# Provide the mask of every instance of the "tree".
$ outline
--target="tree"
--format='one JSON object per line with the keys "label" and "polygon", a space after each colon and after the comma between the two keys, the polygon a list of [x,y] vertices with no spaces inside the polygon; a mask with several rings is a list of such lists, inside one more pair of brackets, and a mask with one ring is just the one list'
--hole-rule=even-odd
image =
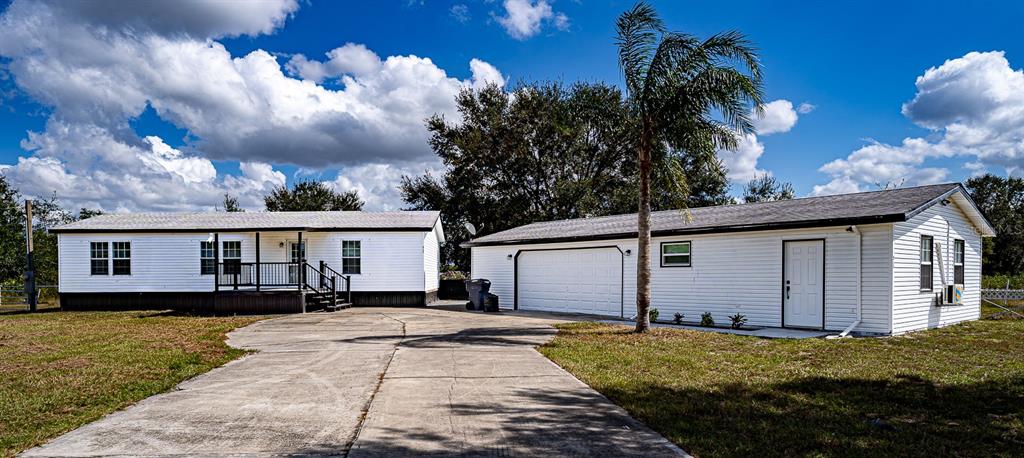
{"label": "tree", "polygon": [[25,260],[25,233],[24,224],[25,220],[23,206],[19,192],[9,184],[5,176],[0,173],[0,281],[20,279],[24,270]]}
{"label": "tree", "polygon": [[223,210],[226,212],[244,212],[244,211],[239,204],[237,197],[233,196],[229,193],[225,193],[223,201]]}
{"label": "tree", "polygon": [[783,183],[778,181],[771,175],[766,173],[760,176],[755,175],[753,179],[747,182],[744,188],[743,197],[745,203],[766,202],[784,200],[789,200],[795,198],[795,192],[791,183],[787,182]]}
{"label": "tree", "polygon": [[318,181],[304,181],[295,184],[290,190],[286,185],[278,186],[268,195],[264,197],[267,211],[360,211],[363,207],[364,203],[358,196],[357,192],[353,190],[348,192],[340,193],[330,188],[326,183]]}
{"label": "tree", "polygon": [[96,216],[102,215],[104,213],[102,210],[96,209],[81,208],[79,211],[78,218],[80,220],[82,220]]}
{"label": "tree", "polygon": [[971,178],[964,184],[972,198],[986,217],[992,224],[997,234],[994,238],[983,238],[983,273],[987,275],[1000,274],[1014,275],[1024,272],[1024,178],[1005,178],[990,174]]}
{"label": "tree", "polygon": [[[443,175],[426,174],[416,177],[403,177],[401,190],[410,210],[440,210],[444,215],[445,233],[448,240],[442,250],[444,263],[466,269],[469,265],[468,252],[458,245],[472,237],[463,226],[468,221],[477,227],[479,236],[538,221],[627,213],[634,207],[639,188],[636,182],[636,161],[627,134],[628,113],[619,89],[602,83],[580,83],[566,85],[555,83],[521,83],[510,91],[494,85],[479,89],[465,89],[455,99],[460,121],[451,123],[438,115],[427,120],[431,146],[445,167]],[[719,161],[707,162],[678,153],[681,166],[705,176],[696,195],[705,201],[727,200],[728,181]],[[655,195],[657,208],[670,208],[685,196],[674,187],[668,175],[659,175]]]}
{"label": "tree", "polygon": [[[734,149],[737,145],[737,135],[754,132],[750,117],[751,105],[759,115],[763,112],[761,67],[754,49],[747,39],[738,32],[720,33],[702,41],[691,35],[668,31],[652,7],[642,1],[619,17],[616,25],[620,67],[624,76],[629,114],[630,144],[634,146],[638,164],[639,197],[638,201],[637,306],[636,332],[645,332],[650,329],[649,314],[651,298],[651,179],[653,166],[674,164],[657,160],[662,145],[667,145],[669,151],[683,151],[689,154],[708,157],[714,155],[717,148]],[[687,184],[683,171],[678,166],[671,180],[684,190]]]}

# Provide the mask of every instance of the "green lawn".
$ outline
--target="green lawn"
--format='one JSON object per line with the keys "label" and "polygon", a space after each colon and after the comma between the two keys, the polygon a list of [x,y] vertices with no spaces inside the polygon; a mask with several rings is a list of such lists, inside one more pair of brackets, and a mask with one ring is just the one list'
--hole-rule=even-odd
{"label": "green lawn", "polygon": [[1024,456],[1024,320],[983,320],[894,338],[773,340],[696,331],[657,329],[647,335],[633,335],[627,327],[589,323],[562,324],[558,336],[540,351],[687,451],[698,456],[844,456],[855,455],[916,456]]}
{"label": "green lawn", "polygon": [[243,351],[228,347],[223,341],[226,331],[258,321],[259,317],[196,317],[157,312],[62,312],[50,309],[34,314],[12,312],[0,313],[0,456],[9,456],[149,396],[169,390],[179,382],[207,371],[242,355]]}

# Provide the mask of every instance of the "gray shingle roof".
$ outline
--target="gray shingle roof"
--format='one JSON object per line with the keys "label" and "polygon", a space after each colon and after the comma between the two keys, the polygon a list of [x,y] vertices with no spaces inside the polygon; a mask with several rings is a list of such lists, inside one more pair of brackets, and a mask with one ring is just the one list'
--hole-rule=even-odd
{"label": "gray shingle roof", "polygon": [[394,211],[388,212],[326,211],[322,212],[251,212],[143,213],[105,214],[53,228],[50,232],[129,232],[133,231],[154,232],[288,230],[430,230],[441,215],[436,211]]}
{"label": "gray shingle roof", "polygon": [[[903,221],[938,199],[949,195],[962,188],[956,183],[934,185],[881,191],[796,199],[782,201],[697,208],[689,209],[690,221],[686,220],[686,212],[675,210],[652,212],[652,234],[657,235],[742,231],[781,228],[816,227]],[[597,239],[628,238],[637,236],[637,214],[608,216],[534,223],[477,238],[463,244],[463,246],[478,246]]]}

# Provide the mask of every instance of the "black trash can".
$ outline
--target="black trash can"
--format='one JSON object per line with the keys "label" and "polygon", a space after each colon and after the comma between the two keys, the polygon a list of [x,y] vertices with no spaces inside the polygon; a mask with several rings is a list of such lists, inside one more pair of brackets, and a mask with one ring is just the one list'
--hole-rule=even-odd
{"label": "black trash can", "polygon": [[484,307],[484,312],[499,312],[499,298],[496,294],[486,293],[483,301]]}
{"label": "black trash can", "polygon": [[[488,293],[491,283],[488,279],[472,279],[465,281],[466,289],[468,293],[470,304],[467,304],[467,309],[472,310],[483,310],[484,304],[484,295]],[[472,303],[472,309],[470,306]]]}

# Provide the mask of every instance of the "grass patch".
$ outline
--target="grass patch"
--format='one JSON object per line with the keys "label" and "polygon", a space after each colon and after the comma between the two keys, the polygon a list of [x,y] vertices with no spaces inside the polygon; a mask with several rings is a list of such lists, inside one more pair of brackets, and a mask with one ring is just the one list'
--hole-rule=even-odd
{"label": "grass patch", "polygon": [[9,456],[152,395],[169,390],[179,382],[207,371],[242,355],[244,351],[228,347],[224,342],[225,332],[261,319],[257,317],[200,317],[157,312],[61,312],[51,309],[36,314],[0,312],[0,456]]}
{"label": "grass patch", "polygon": [[592,323],[572,323],[559,326],[560,333],[539,351],[687,451],[700,456],[838,456],[882,454],[892,456],[1024,456],[1024,320],[984,320],[892,338],[777,340],[684,330],[656,329],[646,335],[635,335],[627,327]]}

